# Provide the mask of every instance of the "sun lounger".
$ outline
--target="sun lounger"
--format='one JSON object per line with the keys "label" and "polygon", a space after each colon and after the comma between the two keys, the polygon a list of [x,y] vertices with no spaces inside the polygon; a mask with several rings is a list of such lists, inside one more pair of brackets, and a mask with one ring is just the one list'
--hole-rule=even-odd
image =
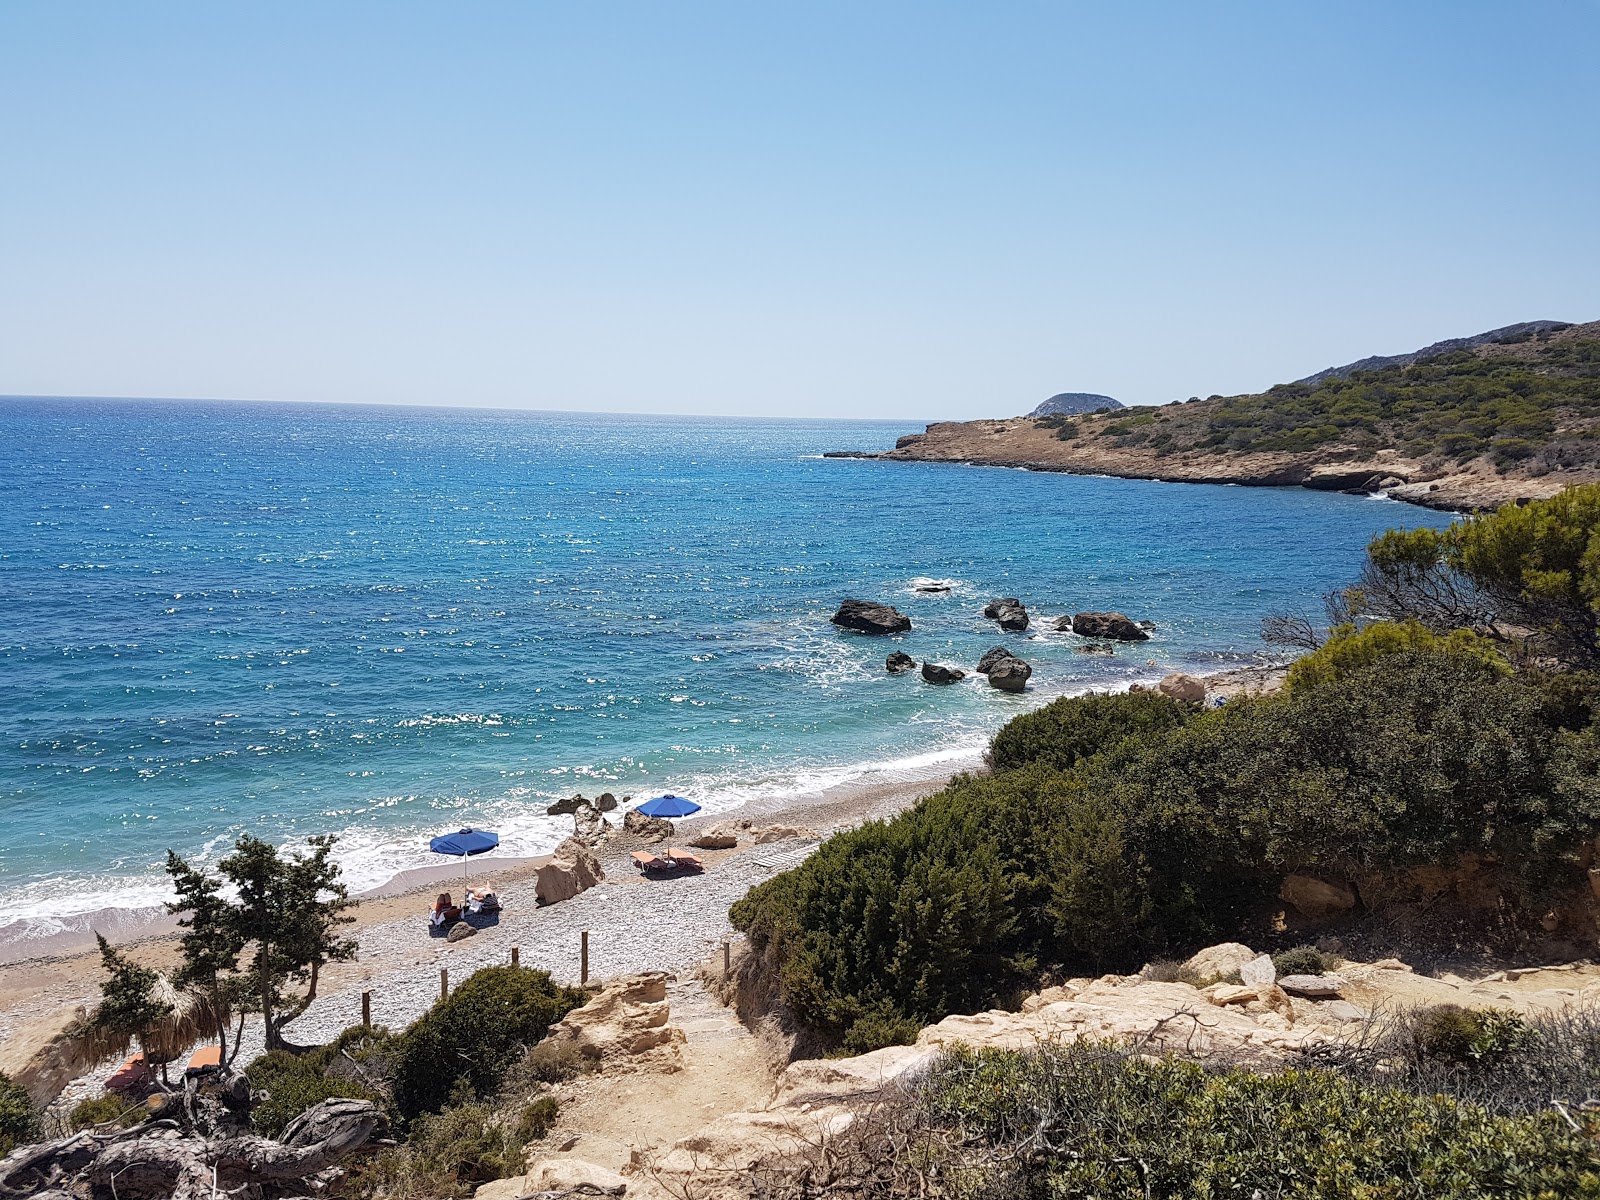
{"label": "sun lounger", "polygon": [[206,1046],[197,1051],[190,1059],[186,1068],[185,1075],[196,1074],[221,1065],[221,1046]]}
{"label": "sun lounger", "polygon": [[702,858],[688,851],[676,848],[669,848],[666,853],[668,858],[676,868],[698,872],[704,870],[704,863]]}
{"label": "sun lounger", "polygon": [[136,1053],[127,1059],[122,1066],[107,1079],[104,1086],[108,1091],[120,1093],[141,1092],[153,1079],[153,1074],[145,1061],[142,1053]]}
{"label": "sun lounger", "polygon": [[643,872],[675,869],[671,860],[649,851],[636,851],[631,853],[630,858],[636,868]]}

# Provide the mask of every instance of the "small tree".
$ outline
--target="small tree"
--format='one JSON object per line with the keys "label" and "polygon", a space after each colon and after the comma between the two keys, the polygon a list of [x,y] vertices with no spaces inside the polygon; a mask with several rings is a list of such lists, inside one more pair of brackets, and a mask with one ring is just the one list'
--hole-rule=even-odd
{"label": "small tree", "polygon": [[155,971],[134,962],[111,946],[103,935],[96,932],[96,938],[103,966],[108,976],[101,984],[101,1001],[89,1018],[92,1025],[118,1039],[136,1041],[147,1063],[152,1061],[150,1035],[153,1027],[173,1014],[173,1005],[158,997],[155,992],[159,977]]}
{"label": "small tree", "polygon": [[[219,879],[194,869],[176,855],[169,853],[168,868],[179,890],[179,900],[168,907],[174,912],[190,914],[181,923],[188,931],[183,940],[185,964],[179,976],[187,985],[201,989],[218,1014],[219,1039],[224,1038],[225,1011],[240,989],[247,988],[253,1003],[262,1012],[267,1050],[289,1048],[281,1033],[284,1026],[302,1014],[316,998],[321,967],[355,957],[356,943],[339,935],[339,927],[354,920],[343,911],[352,905],[337,864],[328,859],[336,838],[309,838],[310,853],[283,855],[270,843],[246,834],[236,843],[234,852],[218,864]],[[237,900],[229,901],[221,895],[224,882],[236,890]],[[241,973],[241,958],[251,954]]]}

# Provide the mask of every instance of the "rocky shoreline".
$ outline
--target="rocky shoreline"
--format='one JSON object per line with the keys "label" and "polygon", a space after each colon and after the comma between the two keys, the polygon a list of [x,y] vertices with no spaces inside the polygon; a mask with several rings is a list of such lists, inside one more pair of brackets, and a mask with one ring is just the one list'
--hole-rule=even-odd
{"label": "rocky shoreline", "polygon": [[[1441,472],[1389,450],[1364,457],[1335,447],[1306,453],[1162,453],[1144,446],[1117,447],[1086,438],[1069,444],[1026,416],[1009,419],[930,423],[923,433],[900,437],[894,448],[882,452],[851,450],[824,452],[824,458],[982,466],[1165,482],[1264,487],[1301,487],[1311,490],[1375,494],[1439,511],[1466,512],[1548,497],[1573,484],[1600,481],[1600,472],[1576,470],[1541,476],[1502,474],[1478,461],[1463,469]],[[1117,413],[1077,418],[1080,422],[1111,421]]]}

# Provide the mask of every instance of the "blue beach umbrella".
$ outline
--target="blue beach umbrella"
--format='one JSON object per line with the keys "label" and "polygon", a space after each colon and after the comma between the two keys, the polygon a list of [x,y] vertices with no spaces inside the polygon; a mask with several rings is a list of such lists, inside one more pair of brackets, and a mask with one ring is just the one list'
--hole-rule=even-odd
{"label": "blue beach umbrella", "polygon": [[485,853],[499,846],[499,836],[492,832],[464,828],[456,832],[431,838],[430,849],[436,853],[462,856],[465,880],[468,857]]}
{"label": "blue beach umbrella", "polygon": [[654,817],[672,818],[687,817],[701,810],[701,806],[689,800],[669,794],[645,802],[637,806],[637,810],[647,816]]}

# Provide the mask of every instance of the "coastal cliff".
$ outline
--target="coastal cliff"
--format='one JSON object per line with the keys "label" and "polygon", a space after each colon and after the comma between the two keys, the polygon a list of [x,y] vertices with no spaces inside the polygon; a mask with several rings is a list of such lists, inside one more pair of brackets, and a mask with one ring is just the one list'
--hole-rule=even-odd
{"label": "coastal cliff", "polygon": [[1572,484],[1600,481],[1600,321],[1577,325],[1534,321],[1387,359],[1370,359],[1255,394],[1085,414],[934,423],[883,452],[831,452],[829,457],[960,463],[1178,482],[1307,487],[1322,490],[1384,492],[1394,498],[1442,510],[1472,510],[1550,496]]}

